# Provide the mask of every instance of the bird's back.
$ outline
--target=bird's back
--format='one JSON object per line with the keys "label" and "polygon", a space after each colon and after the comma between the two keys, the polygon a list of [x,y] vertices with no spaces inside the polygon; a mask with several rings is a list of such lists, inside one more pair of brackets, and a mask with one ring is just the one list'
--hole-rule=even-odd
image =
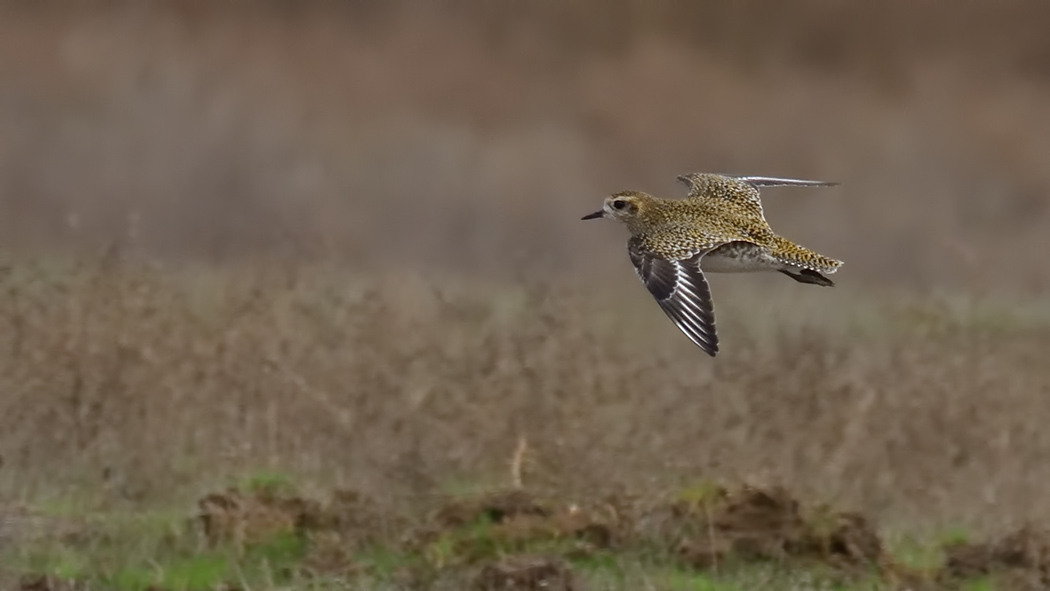
{"label": "bird's back", "polygon": [[645,247],[669,259],[685,258],[701,250],[736,240],[749,240],[749,234],[741,232],[740,226],[748,224],[745,219],[738,219],[729,212],[721,210],[709,203],[690,199],[676,200],[655,199],[642,224],[632,229],[632,233],[639,237]]}
{"label": "bird's back", "polygon": [[[687,198],[671,200],[657,199],[652,218],[654,232],[644,240],[647,244],[658,243],[655,250],[684,257],[700,248],[711,247],[736,241],[746,242],[767,248],[772,256],[789,263],[823,272],[834,272],[842,263],[799,245],[775,233],[765,219],[758,188],[741,180],[716,174],[704,174],[692,176],[692,188]],[[678,249],[671,249],[668,245],[678,245]]]}
{"label": "bird's back", "polygon": [[770,248],[775,247],[776,236],[764,219],[760,207],[754,208],[750,202],[740,199],[726,198],[716,193],[689,197],[685,199],[659,199],[652,218],[653,233],[679,237],[679,241],[690,248],[713,246],[739,240],[750,242]]}
{"label": "bird's back", "polygon": [[695,173],[684,178],[689,184],[690,190],[686,201],[692,202],[712,212],[716,212],[725,217],[733,217],[764,226],[765,220],[758,188],[739,179],[717,174],[706,173],[702,174]]}
{"label": "bird's back", "polygon": [[714,199],[699,199],[689,198],[685,202],[694,201],[693,208],[699,212],[698,218],[705,220],[706,225],[719,228],[718,236],[726,242],[735,241],[743,241],[769,249],[770,255],[785,262],[822,272],[831,273],[841,266],[842,262],[820,254],[779,235],[769,225],[759,210],[758,214],[745,203]]}

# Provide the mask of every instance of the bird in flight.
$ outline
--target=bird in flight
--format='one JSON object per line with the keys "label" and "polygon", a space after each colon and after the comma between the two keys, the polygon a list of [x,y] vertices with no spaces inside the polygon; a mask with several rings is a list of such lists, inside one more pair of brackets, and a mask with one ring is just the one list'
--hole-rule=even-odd
{"label": "bird in flight", "polygon": [[759,188],[784,186],[807,187],[836,186],[835,182],[754,176],[733,176],[705,173],[691,173],[676,177],[689,189],[686,199],[661,199],[640,191],[621,191],[606,198],[601,210],[585,216],[583,220],[609,218],[622,222],[629,229],[628,253],[638,275],[665,313],[692,342],[713,357],[719,350],[711,292],[704,273],[780,272],[801,283],[830,287],[835,285],[827,276],[836,272],[843,263],[798,245],[773,232],[764,217]]}

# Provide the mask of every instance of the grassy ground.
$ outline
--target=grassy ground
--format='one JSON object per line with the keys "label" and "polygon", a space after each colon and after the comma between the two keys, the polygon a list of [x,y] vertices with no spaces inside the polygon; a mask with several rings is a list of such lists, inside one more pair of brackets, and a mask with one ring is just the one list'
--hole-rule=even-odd
{"label": "grassy ground", "polygon": [[381,511],[376,503],[354,491],[338,490],[322,499],[302,497],[288,481],[265,474],[200,499],[195,515],[152,511],[88,513],[73,507],[40,507],[17,520],[20,542],[3,556],[9,573],[19,571],[22,589],[100,588],[126,590],[155,589],[509,589],[664,589],[668,590],[807,589],[1039,589],[1049,537],[1026,529],[991,544],[973,544],[959,531],[925,539],[886,542],[861,515],[801,506],[782,489],[726,488],[705,481],[660,497],[605,496],[583,506],[533,494],[520,487],[448,497],[412,517]]}
{"label": "grassy ground", "polygon": [[[342,267],[299,264],[213,268],[138,263],[115,254],[96,260],[11,263],[0,285],[3,361],[0,539],[9,576],[52,576],[99,588],[210,589],[222,582],[248,589],[349,588],[453,588],[539,574],[568,585],[566,572],[596,589],[797,589],[998,588],[990,577],[1037,580],[1043,567],[1043,534],[1020,526],[1047,523],[1042,456],[1050,445],[1041,428],[1047,412],[1040,400],[1050,381],[1042,356],[1050,337],[1043,304],[936,297],[867,297],[844,288],[805,291],[788,283],[778,304],[747,314],[751,300],[728,280],[715,282],[724,353],[707,360],[677,334],[630,276],[616,296],[569,282],[548,285],[530,278],[503,286],[450,278],[364,274]],[[23,580],[24,588],[62,588],[56,580]]]}
{"label": "grassy ground", "polygon": [[1012,558],[1017,536],[988,548],[966,542],[958,531],[942,539],[886,544],[861,515],[802,507],[783,490],[743,487],[732,491],[704,481],[657,499],[612,495],[594,499],[584,506],[535,495],[520,487],[448,497],[413,518],[381,511],[373,501],[355,492],[340,489],[322,499],[302,497],[287,480],[265,474],[200,499],[196,515],[156,511],[109,511],[95,514],[76,507],[40,507],[14,520],[21,539],[4,557],[7,568],[21,572],[21,588],[64,588],[62,584],[112,589],[313,589],[328,588],[403,589],[506,588],[545,588],[672,589],[992,589],[998,575],[1040,577],[1037,556],[1048,540],[1030,535],[1023,542],[1044,544]]}

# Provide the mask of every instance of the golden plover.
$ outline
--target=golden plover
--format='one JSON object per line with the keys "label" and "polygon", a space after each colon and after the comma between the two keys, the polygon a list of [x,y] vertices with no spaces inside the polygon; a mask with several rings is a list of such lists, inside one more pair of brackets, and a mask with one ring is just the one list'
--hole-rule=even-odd
{"label": "golden plover", "polygon": [[676,177],[689,188],[688,198],[679,200],[661,199],[639,191],[621,191],[606,198],[602,209],[581,219],[612,218],[625,224],[631,233],[628,243],[629,256],[639,276],[666,314],[688,338],[711,356],[719,352],[711,293],[704,272],[738,273],[772,271],[781,272],[799,282],[829,287],[835,284],[825,275],[835,273],[843,263],[800,246],[774,233],[765,220],[758,187],[791,186],[833,186],[839,183],[783,178],[692,173]]}

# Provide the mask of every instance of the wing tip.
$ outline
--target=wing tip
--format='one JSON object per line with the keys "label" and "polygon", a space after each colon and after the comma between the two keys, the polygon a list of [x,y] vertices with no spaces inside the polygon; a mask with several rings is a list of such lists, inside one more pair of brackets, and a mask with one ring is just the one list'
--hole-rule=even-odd
{"label": "wing tip", "polygon": [[686,308],[677,307],[666,303],[661,303],[661,307],[677,328],[695,345],[713,358],[719,350],[719,341],[713,313],[698,318]]}
{"label": "wing tip", "polygon": [[830,181],[810,179],[802,179],[782,177],[750,176],[734,176],[735,179],[752,185],[758,187],[786,187],[790,186],[801,187],[832,187],[841,185],[841,181]]}
{"label": "wing tip", "polygon": [[711,334],[704,334],[701,336],[710,337],[711,341],[700,339],[693,339],[687,332],[686,336],[705,353],[712,357],[715,357],[719,351],[719,344],[717,336],[713,331],[713,327],[711,327],[712,331]]}
{"label": "wing tip", "polygon": [[710,336],[712,341],[705,340],[699,336],[695,337],[680,325],[678,327],[692,343],[705,353],[712,357],[715,357],[719,351],[719,345],[717,337],[715,334],[701,336]]}

